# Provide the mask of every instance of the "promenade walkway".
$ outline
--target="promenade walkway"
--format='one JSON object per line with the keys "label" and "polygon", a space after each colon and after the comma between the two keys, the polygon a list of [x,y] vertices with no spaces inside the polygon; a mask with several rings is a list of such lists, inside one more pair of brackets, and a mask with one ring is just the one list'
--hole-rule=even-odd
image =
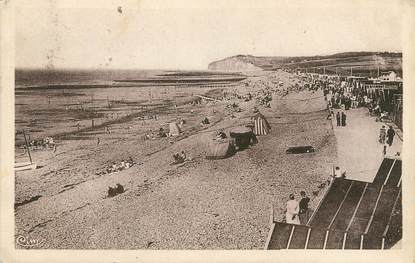
{"label": "promenade walkway", "polygon": [[[368,108],[359,108],[345,111],[347,118],[347,125],[338,127],[336,123],[336,117],[332,121],[337,144],[337,157],[338,163],[333,165],[340,167],[342,171],[346,171],[346,178],[356,180],[368,182],[372,182],[383,158],[383,144],[378,143],[379,135],[379,130],[383,124],[388,128],[388,123],[376,122],[374,117],[369,116]],[[393,156],[398,152],[402,153],[402,132],[393,124],[396,134],[392,146],[387,148],[386,156]]]}

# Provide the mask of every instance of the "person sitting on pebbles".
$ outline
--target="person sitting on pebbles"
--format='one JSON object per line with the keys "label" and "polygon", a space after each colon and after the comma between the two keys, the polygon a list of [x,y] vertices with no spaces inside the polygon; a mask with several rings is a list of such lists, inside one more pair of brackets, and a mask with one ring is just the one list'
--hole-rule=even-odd
{"label": "person sitting on pebbles", "polygon": [[217,141],[218,140],[227,138],[226,134],[222,131],[219,131],[216,136]]}
{"label": "person sitting on pebbles", "polygon": [[162,127],[159,129],[158,136],[161,137],[167,137],[167,135],[163,128]]}
{"label": "person sitting on pebbles", "polygon": [[113,172],[117,171],[117,166],[115,162],[113,162],[111,167],[110,170],[112,172]]}
{"label": "person sitting on pebbles", "polygon": [[183,151],[185,150],[181,151],[180,155],[184,162],[185,161],[187,160],[187,157],[185,151]]}
{"label": "person sitting on pebbles", "polygon": [[119,170],[123,170],[125,167],[125,162],[123,159],[121,162],[121,166],[120,164]]}
{"label": "person sitting on pebbles", "polygon": [[173,157],[174,161],[173,164],[177,164],[184,163],[186,161],[191,161],[192,159],[188,157],[185,151],[184,150],[179,153],[174,154]]}
{"label": "person sitting on pebbles", "polygon": [[334,173],[334,178],[345,178],[346,176],[346,172],[344,171],[343,173],[338,165],[337,167],[336,165]]}
{"label": "person sitting on pebbles", "polygon": [[207,117],[205,117],[202,121],[202,125],[205,125],[210,123]]}
{"label": "person sitting on pebbles", "polygon": [[179,164],[184,162],[184,160],[180,154],[178,153],[174,154],[173,153],[173,158],[174,160],[173,164]]}

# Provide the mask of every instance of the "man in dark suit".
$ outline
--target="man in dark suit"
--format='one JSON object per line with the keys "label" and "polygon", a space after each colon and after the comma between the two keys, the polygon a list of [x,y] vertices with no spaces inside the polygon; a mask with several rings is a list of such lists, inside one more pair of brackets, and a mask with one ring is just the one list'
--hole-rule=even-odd
{"label": "man in dark suit", "polygon": [[341,126],[341,118],[339,110],[336,114],[336,116],[337,126]]}
{"label": "man in dark suit", "polygon": [[393,128],[391,127],[393,126],[389,126],[389,129],[387,131],[387,143],[390,147],[392,145],[395,134],[395,132]]}
{"label": "man in dark suit", "polygon": [[307,197],[305,191],[300,191],[301,199],[299,203],[299,216],[300,224],[305,225],[307,224],[309,217],[309,207],[308,207],[310,199],[311,198]]}

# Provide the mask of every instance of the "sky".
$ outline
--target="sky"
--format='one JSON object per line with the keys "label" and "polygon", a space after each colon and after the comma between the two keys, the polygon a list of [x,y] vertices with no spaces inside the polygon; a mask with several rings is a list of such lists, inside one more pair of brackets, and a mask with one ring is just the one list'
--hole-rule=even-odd
{"label": "sky", "polygon": [[348,51],[401,51],[401,11],[399,5],[360,1],[333,1],[310,5],[295,5],[288,1],[275,1],[271,6],[250,5],[241,7],[234,5],[224,6],[212,4],[191,7],[184,5],[156,7],[149,5],[123,5],[117,2],[98,8],[73,8],[69,5],[56,6],[55,0],[43,8],[36,6],[25,8],[16,8],[15,19],[15,60],[17,68],[38,68],[51,67],[55,68],[126,69],[207,69],[208,64],[212,61],[239,54],[249,54],[259,56],[287,56],[322,55]]}

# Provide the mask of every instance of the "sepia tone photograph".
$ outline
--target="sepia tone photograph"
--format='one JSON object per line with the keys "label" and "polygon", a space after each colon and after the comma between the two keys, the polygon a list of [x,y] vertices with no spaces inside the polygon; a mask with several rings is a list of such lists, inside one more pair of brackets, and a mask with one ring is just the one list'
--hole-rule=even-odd
{"label": "sepia tone photograph", "polygon": [[69,7],[56,1],[46,1],[45,7],[19,6],[14,9],[14,105],[13,196],[14,249],[21,250],[274,250],[401,250],[404,233],[409,230],[403,222],[406,177],[403,176],[404,102],[405,96],[402,5],[395,1],[378,5],[373,2],[322,1],[318,6],[294,4],[277,5],[271,8],[206,7],[146,8],[135,5],[112,4],[104,7]]}

